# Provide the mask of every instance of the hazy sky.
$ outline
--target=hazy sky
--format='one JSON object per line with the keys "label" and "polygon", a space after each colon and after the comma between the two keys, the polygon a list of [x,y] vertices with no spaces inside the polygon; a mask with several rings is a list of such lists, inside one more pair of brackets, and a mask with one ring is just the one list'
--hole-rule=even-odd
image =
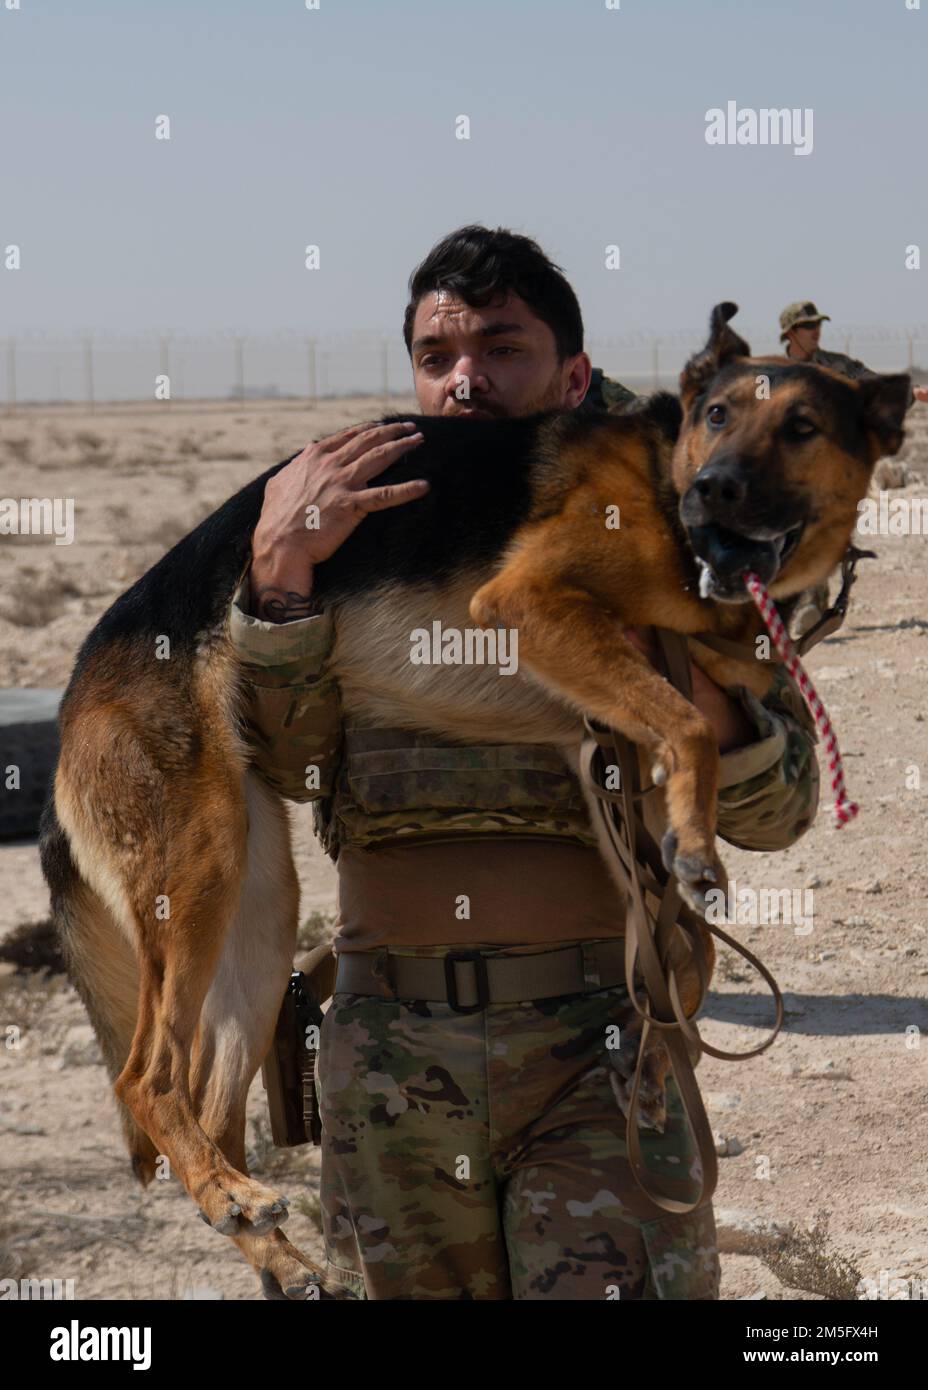
{"label": "hazy sky", "polygon": [[[385,331],[398,336],[408,272],[437,237],[466,220],[531,232],[566,270],[581,298],[590,336],[701,326],[714,300],[736,298],[746,325],[770,325],[787,300],[810,296],[835,317],[832,344],[845,324],[905,325],[928,321],[928,0],[915,12],[902,0],[626,0],[615,11],[600,0],[325,0],[314,11],[301,0],[27,0],[13,12],[0,0],[0,100],[3,110],[0,246],[21,246],[22,270],[0,272],[0,336],[28,331],[217,330]],[[812,108],[814,146],[807,157],[781,146],[708,146],[705,113],[731,100],[743,107]],[[920,244],[926,269],[906,271],[905,247]],[[303,268],[306,243],[321,246],[321,269]],[[172,139],[153,138],[158,115],[171,117]],[[608,244],[620,246],[621,270],[603,266]],[[470,117],[471,140],[454,138],[459,115]]]}

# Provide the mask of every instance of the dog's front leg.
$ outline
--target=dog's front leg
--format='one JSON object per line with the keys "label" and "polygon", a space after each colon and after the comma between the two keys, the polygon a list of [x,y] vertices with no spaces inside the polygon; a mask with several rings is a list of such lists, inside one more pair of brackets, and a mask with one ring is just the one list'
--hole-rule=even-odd
{"label": "dog's front leg", "polygon": [[655,780],[664,781],[669,826],[661,846],[666,867],[677,877],[681,892],[694,909],[705,911],[705,893],[719,880],[720,870],[714,849],[718,776],[718,750],[714,732],[702,714],[670,685],[625,638],[624,632],[635,620],[618,616],[593,595],[551,567],[550,557],[523,552],[473,596],[470,614],[481,625],[517,629],[520,660],[552,692],[628,737],[652,756]]}

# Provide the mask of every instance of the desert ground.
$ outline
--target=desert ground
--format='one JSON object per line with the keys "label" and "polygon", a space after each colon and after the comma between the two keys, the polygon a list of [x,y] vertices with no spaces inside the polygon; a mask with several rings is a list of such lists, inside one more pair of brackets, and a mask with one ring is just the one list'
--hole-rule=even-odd
{"label": "desert ground", "polygon": [[[860,1276],[928,1296],[928,1226],[928,1008],[928,721],[928,533],[866,537],[879,559],[863,562],[846,627],[816,650],[807,662],[837,728],[860,817],[842,831],[833,827],[826,788],[816,824],[792,850],[769,856],[721,846],[730,877],[741,887],[799,890],[813,923],[775,922],[730,928],[775,972],[786,997],[786,1026],[771,1050],[736,1065],[704,1057],[697,1071],[723,1155],[715,1203],[723,1255],[723,1299],[852,1297]],[[72,546],[29,537],[0,539],[0,687],[63,687],[80,642],[110,602],[221,501],[276,460],[342,425],[382,414],[383,401],[358,398],[307,403],[267,402],[28,408],[0,418],[0,497],[74,497],[77,531]],[[176,1180],[136,1187],[123,1149],[109,1084],[82,1006],[63,974],[0,962],[0,1117],[0,1278],[72,1278],[77,1299],[259,1298],[256,1280],[233,1246],[202,1223]],[[287,1234],[308,1253],[322,1258],[318,1221],[318,1149],[274,1150],[259,1078],[249,1098],[253,1166],[295,1201]],[[756,1045],[771,1016],[769,996],[738,958],[723,949],[700,1027],[707,1041],[732,1050]],[[49,906],[33,842],[0,845],[0,950],[24,924],[44,922]],[[291,808],[307,939],[326,930],[334,913],[335,871],[312,840],[309,807]],[[915,406],[903,455],[908,478],[891,498],[923,498],[928,492],[928,406]],[[412,400],[395,399],[390,409],[412,409]]]}

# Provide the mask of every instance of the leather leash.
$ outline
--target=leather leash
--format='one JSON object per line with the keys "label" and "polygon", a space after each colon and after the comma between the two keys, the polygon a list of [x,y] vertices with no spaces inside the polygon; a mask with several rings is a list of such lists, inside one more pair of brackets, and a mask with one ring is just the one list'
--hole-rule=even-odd
{"label": "leather leash", "polygon": [[[580,778],[593,796],[593,807],[626,890],[625,966],[628,994],[643,1023],[627,1118],[627,1148],[633,1175],[646,1197],[660,1212],[686,1215],[711,1198],[717,1184],[718,1166],[712,1132],[694,1071],[702,1052],[723,1060],[741,1060],[760,1054],[772,1045],[783,1024],[782,995],[772,974],[753,953],[716,925],[704,921],[682,901],[674,879],[663,866],[659,845],[645,825],[640,803],[657,788],[641,786],[635,745],[613,730],[587,717],[580,759]],[[637,1123],[638,1101],[646,1048],[652,1029],[661,1033],[701,1165],[700,1189],[696,1201],[683,1202],[667,1183],[649,1170],[643,1161]],[[718,1049],[702,1040],[693,1020],[708,992],[709,976],[703,933],[711,933],[741,956],[770,985],[777,1013],[772,1031],[757,1047],[738,1053]],[[857,564],[863,558],[875,558],[875,553],[849,545],[842,560],[842,583],[835,601],[795,646],[800,655],[837,630],[845,620]],[[692,700],[692,678],[686,637],[656,628],[665,676],[688,699]],[[684,1013],[670,951],[676,932],[684,934],[700,983],[698,1004],[691,1018]],[[695,635],[696,641],[741,660],[758,660],[754,647],[704,633]],[[606,790],[606,769],[617,765],[620,775],[620,791]],[[644,983],[644,1008],[640,1004],[635,988]],[[780,657],[772,656],[764,664],[778,664]],[[654,910],[647,905],[649,897],[658,903]]]}
{"label": "leather leash", "polygon": [[[798,655],[803,656],[814,646],[837,631],[846,619],[851,589],[857,577],[855,568],[862,558],[877,558],[876,552],[859,548],[852,544],[847,549],[841,561],[841,586],[833,604],[826,609],[819,620],[801,637],[793,640],[793,645]],[[760,664],[773,666],[781,664],[781,657],[774,651],[770,657],[762,658],[757,655],[754,647],[748,644],[736,642],[709,632],[693,634],[693,639],[719,653],[742,661],[753,660]]]}

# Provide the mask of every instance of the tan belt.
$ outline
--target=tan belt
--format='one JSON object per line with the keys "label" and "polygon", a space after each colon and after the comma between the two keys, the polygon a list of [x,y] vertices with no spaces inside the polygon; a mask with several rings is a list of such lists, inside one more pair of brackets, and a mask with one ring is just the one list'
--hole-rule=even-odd
{"label": "tan belt", "polygon": [[335,981],[336,992],[376,995],[386,998],[448,1003],[457,1013],[473,1013],[491,1004],[509,1004],[590,992],[625,984],[624,941],[585,943],[522,955],[494,955],[473,950],[451,948],[441,957],[402,956],[383,948],[370,952],[346,952],[338,956]]}

